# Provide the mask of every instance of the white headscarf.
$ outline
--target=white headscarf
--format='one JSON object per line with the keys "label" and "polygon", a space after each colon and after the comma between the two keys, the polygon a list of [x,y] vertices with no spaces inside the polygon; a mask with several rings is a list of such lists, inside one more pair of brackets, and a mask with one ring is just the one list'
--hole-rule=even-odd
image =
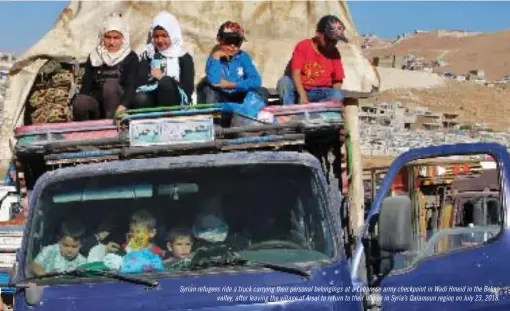
{"label": "white headscarf", "polygon": [[[104,64],[108,66],[113,66],[124,60],[130,53],[132,51],[130,45],[129,29],[119,14],[111,13],[105,20],[99,33],[99,42],[94,51],[90,54],[91,66],[98,67]],[[110,31],[117,31],[123,35],[123,42],[121,47],[118,52],[112,53],[108,52],[103,43],[103,36]]]}
{"label": "white headscarf", "polygon": [[180,76],[179,57],[183,56],[186,52],[183,45],[184,45],[181,28],[175,16],[166,11],[158,13],[153,20],[151,30],[151,35],[156,27],[158,26],[164,29],[168,34],[172,43],[169,48],[162,51],[158,50],[153,41],[146,46],[144,53],[148,58],[152,59],[157,51],[165,57],[167,62],[165,75],[172,77],[178,81]]}

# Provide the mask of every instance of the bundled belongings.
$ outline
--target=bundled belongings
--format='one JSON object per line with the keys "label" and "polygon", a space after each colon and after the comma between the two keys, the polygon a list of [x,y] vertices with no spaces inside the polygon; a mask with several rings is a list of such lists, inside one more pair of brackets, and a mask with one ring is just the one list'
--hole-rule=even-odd
{"label": "bundled belongings", "polygon": [[25,124],[35,124],[50,123],[67,122],[72,121],[72,112],[70,104],[70,100],[79,88],[84,69],[74,62],[61,62],[56,59],[50,59],[40,70],[35,80],[26,104],[25,117]]}

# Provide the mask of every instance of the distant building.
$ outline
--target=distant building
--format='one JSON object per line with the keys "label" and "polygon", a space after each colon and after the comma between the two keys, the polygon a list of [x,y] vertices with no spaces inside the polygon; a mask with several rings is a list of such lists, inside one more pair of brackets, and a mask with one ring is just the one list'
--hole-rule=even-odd
{"label": "distant building", "polygon": [[4,82],[8,79],[8,74],[16,59],[12,54],[2,53],[0,53],[0,82]]}
{"label": "distant building", "polygon": [[469,72],[469,76],[474,77],[481,79],[485,79],[485,71],[483,70],[478,69],[474,69]]}
{"label": "distant building", "polygon": [[404,65],[404,57],[400,56],[393,55],[391,56],[374,57],[372,62],[373,66],[392,68],[403,69]]}
{"label": "distant building", "polygon": [[443,127],[446,128],[455,128],[459,126],[457,119],[459,115],[458,113],[450,112],[445,112],[447,113],[443,113],[443,121],[442,119]]}

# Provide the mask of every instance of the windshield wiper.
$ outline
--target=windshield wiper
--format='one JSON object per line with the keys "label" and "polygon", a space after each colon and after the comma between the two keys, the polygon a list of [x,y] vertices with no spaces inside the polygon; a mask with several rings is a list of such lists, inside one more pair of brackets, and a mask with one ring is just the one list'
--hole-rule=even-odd
{"label": "windshield wiper", "polygon": [[[106,271],[91,269],[78,269],[74,270],[60,272],[53,272],[49,273],[39,276],[28,278],[22,281],[22,283],[33,280],[49,278],[61,276],[68,276],[85,277],[90,275],[103,276],[109,278],[128,282],[138,284],[144,285],[152,287],[157,287],[160,283],[157,281],[148,279],[140,277],[127,275],[115,272],[110,271]],[[25,287],[21,284],[16,286],[19,287]]]}
{"label": "windshield wiper", "polygon": [[214,266],[237,266],[249,264],[253,264],[276,271],[284,272],[298,275],[303,276],[310,280],[311,274],[304,269],[292,264],[280,264],[248,259],[243,257],[236,253],[231,253],[220,257],[220,256],[215,257],[203,258],[197,261],[192,262],[188,267],[193,270]]}
{"label": "windshield wiper", "polygon": [[235,259],[232,264],[236,264],[237,263],[243,265],[252,263],[260,266],[266,268],[276,271],[284,272],[298,275],[303,276],[310,280],[312,274],[304,269],[292,264],[279,264],[268,262],[248,259],[240,257]]}

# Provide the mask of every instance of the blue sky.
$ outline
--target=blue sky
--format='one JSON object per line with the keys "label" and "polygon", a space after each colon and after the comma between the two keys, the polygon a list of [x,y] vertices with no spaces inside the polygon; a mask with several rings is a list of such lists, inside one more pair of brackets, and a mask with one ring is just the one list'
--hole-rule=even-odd
{"label": "blue sky", "polygon": [[[433,29],[444,29],[478,31],[492,31],[510,29],[510,2],[498,2],[482,1],[476,2],[454,1],[450,2],[438,1],[425,2],[421,1],[397,1],[393,2],[381,1],[347,1],[359,33],[373,33],[385,38],[393,37],[404,32],[410,32],[416,29],[428,30]],[[0,1],[0,51],[20,53],[27,49],[41,38],[53,25],[60,11],[68,5],[67,1],[44,2],[24,1]]]}

